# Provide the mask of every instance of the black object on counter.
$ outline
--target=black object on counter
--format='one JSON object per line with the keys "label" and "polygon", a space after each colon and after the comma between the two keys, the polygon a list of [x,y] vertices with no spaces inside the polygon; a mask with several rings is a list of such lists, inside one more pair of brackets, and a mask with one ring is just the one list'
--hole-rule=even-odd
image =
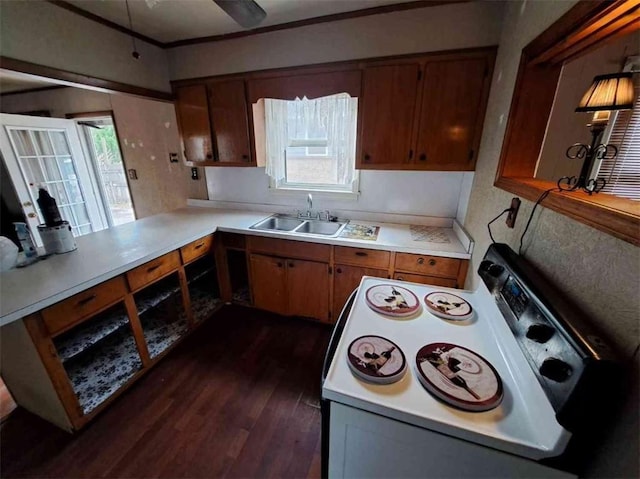
{"label": "black object on counter", "polygon": [[39,191],[39,195],[37,202],[43,215],[46,226],[60,226],[63,222],[56,201],[53,197],[51,197],[46,189],[40,187]]}

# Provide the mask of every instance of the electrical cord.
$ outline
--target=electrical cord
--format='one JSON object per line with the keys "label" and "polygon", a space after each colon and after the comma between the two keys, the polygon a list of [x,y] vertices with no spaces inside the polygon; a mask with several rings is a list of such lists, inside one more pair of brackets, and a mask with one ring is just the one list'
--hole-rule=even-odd
{"label": "electrical cord", "polygon": [[530,214],[523,232],[520,238],[520,242],[518,252],[519,256],[521,254],[523,245],[524,238],[527,232],[533,218],[535,212],[538,206],[551,192],[556,191],[560,192],[562,191],[567,191],[559,186],[557,186],[544,191],[540,196],[539,196],[534,205]]}
{"label": "electrical cord", "polygon": [[513,210],[513,208],[508,208],[504,210],[500,213],[500,214],[490,221],[487,225],[488,230],[490,238],[493,244],[497,243],[496,242],[492,234],[491,228],[491,224],[493,223],[503,216],[504,214],[509,212]]}

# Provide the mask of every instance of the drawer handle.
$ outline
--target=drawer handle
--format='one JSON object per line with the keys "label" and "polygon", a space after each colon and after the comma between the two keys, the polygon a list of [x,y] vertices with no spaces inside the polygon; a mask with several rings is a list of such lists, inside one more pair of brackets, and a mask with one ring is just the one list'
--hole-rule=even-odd
{"label": "drawer handle", "polygon": [[429,261],[429,265],[431,266],[435,266],[436,264],[436,260],[432,259],[430,260]]}
{"label": "drawer handle", "polygon": [[291,262],[287,265],[291,268],[295,267],[294,266],[294,263]]}
{"label": "drawer handle", "polygon": [[402,276],[398,276],[397,279],[401,281],[403,281],[404,280]]}
{"label": "drawer handle", "polygon": [[343,273],[342,272],[342,269],[340,268],[336,268],[336,272],[339,274]]}
{"label": "drawer handle", "polygon": [[148,268],[147,271],[147,273],[150,273],[154,271],[159,268],[163,264],[159,264]]}
{"label": "drawer handle", "polygon": [[196,251],[198,249],[199,249],[204,246],[204,243],[201,243],[195,246]]}
{"label": "drawer handle", "polygon": [[418,258],[417,262],[420,266],[421,265],[424,263],[424,258]]}
{"label": "drawer handle", "polygon": [[355,253],[356,256],[365,257],[369,255],[365,252],[364,252],[359,251]]}
{"label": "drawer handle", "polygon": [[77,302],[77,306],[83,306],[90,302],[94,300],[97,296],[98,295],[94,294],[92,295],[87,297]]}
{"label": "drawer handle", "polygon": [[282,262],[278,262],[277,265],[277,267],[281,268],[283,265],[283,263]]}

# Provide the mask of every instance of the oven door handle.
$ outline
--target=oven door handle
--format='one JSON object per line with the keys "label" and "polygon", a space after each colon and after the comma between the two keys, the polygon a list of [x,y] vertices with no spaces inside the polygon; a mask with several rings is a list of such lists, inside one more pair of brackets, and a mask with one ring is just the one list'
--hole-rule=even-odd
{"label": "oven door handle", "polygon": [[324,360],[322,371],[321,386],[326,378],[329,369],[337,348],[337,346],[343,331],[358,290],[357,287],[350,295],[337,320],[332,333]]}

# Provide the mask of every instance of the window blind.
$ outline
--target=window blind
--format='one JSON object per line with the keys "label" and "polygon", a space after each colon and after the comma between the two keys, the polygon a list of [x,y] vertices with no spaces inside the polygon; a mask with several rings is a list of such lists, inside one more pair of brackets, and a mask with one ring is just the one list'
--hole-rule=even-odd
{"label": "window blind", "polygon": [[632,110],[619,111],[613,125],[608,143],[617,146],[618,153],[615,159],[603,159],[597,176],[606,180],[606,185],[602,191],[611,194],[640,201],[640,88],[637,81],[635,86],[636,98]]}

